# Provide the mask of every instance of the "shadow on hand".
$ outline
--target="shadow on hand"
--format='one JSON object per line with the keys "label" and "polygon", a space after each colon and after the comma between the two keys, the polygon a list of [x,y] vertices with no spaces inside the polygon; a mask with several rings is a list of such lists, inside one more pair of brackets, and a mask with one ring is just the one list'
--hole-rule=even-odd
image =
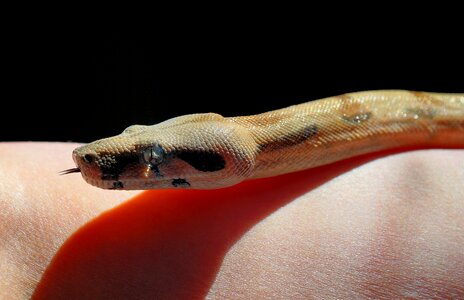
{"label": "shadow on hand", "polygon": [[248,181],[232,187],[218,190],[156,190],[143,192],[129,201],[101,215],[84,226],[68,239],[56,255],[43,276],[34,294],[34,299],[115,298],[159,298],[163,299],[180,298],[201,298],[205,296],[212,283],[224,257],[230,247],[258,222],[297,197],[315,188],[334,177],[374,158],[385,155],[385,153],[354,158],[343,162],[277,177]]}

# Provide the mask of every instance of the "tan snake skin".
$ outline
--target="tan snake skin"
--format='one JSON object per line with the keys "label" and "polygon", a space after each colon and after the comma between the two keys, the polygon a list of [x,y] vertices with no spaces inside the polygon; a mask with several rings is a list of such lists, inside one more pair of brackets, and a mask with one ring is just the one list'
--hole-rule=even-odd
{"label": "tan snake skin", "polygon": [[246,179],[266,177],[292,172],[335,162],[351,157],[381,150],[405,146],[464,147],[464,94],[446,94],[389,90],[360,92],[331,97],[257,115],[227,118],[213,113],[180,116],[152,126],[133,125],[119,135],[99,140],[74,150],[73,157],[77,167],[62,172],[67,173],[80,172],[87,182],[98,187],[108,189],[153,189],[176,188],[211,189],[234,185]]}

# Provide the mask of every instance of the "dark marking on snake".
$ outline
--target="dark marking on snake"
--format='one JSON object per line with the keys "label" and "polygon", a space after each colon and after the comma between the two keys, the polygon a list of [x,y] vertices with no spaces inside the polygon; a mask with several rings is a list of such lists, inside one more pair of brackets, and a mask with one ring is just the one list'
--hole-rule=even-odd
{"label": "dark marking on snake", "polygon": [[175,153],[174,155],[183,160],[189,164],[197,170],[204,172],[211,172],[218,171],[225,168],[225,161],[223,157],[219,154],[214,152],[209,152],[197,150],[183,150]]}
{"label": "dark marking on snake", "polygon": [[314,138],[319,132],[319,127],[315,124],[311,124],[305,127],[304,127],[299,130],[294,130],[289,133],[285,135],[280,136],[279,138],[268,143],[259,145],[260,151],[270,151],[291,146],[294,146],[304,142],[305,141]]}
{"label": "dark marking on snake", "polygon": [[370,112],[361,112],[363,113],[358,113],[351,115],[345,115],[345,114],[340,118],[345,122],[351,124],[358,125],[363,123],[367,121],[372,117],[372,113]]}
{"label": "dark marking on snake", "polygon": [[185,187],[190,186],[190,184],[186,179],[180,178],[176,178],[178,179],[173,179],[172,181],[172,185],[175,187]]}
{"label": "dark marking on snake", "polygon": [[156,177],[163,177],[163,175],[161,174],[159,169],[157,165],[150,164],[149,167],[152,172],[153,170],[153,174],[154,173]]}
{"label": "dark marking on snake", "polygon": [[113,155],[106,154],[101,154],[99,159],[97,160],[97,164],[100,168],[102,172],[101,180],[118,180],[120,175],[129,164],[135,164],[139,163],[139,155],[133,153],[128,154],[121,154],[117,157]]}
{"label": "dark marking on snake", "polygon": [[120,181],[114,181],[113,184],[112,188],[109,189],[120,189],[124,187],[123,183]]}
{"label": "dark marking on snake", "polygon": [[309,126],[307,126],[305,131],[304,133],[305,139],[311,138],[315,136],[318,132],[319,131],[318,127],[314,124],[313,124]]}

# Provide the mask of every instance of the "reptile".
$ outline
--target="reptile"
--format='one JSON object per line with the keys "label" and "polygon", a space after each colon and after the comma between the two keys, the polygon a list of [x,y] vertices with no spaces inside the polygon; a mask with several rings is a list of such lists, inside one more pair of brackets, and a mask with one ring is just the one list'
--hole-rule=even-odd
{"label": "reptile", "polygon": [[72,156],[77,167],[66,170],[62,174],[80,172],[87,183],[105,189],[159,189],[172,188],[213,189],[231,186],[248,179],[268,177],[320,166],[367,153],[408,146],[443,147],[464,147],[464,94],[418,92],[398,90],[380,90],[349,93],[313,101],[251,116],[225,117],[215,113],[193,114],[176,117],[151,126],[137,125],[130,126],[117,136],[101,139],[79,147],[73,151]]}

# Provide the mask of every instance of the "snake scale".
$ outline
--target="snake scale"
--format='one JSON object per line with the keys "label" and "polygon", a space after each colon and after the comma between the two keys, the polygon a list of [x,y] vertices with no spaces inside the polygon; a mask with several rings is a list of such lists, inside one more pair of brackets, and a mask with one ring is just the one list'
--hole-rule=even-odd
{"label": "snake scale", "polygon": [[268,177],[323,165],[371,152],[406,146],[449,147],[464,147],[464,94],[453,94],[387,90],[350,93],[309,102],[252,116],[226,117],[214,113],[194,114],[177,117],[151,126],[134,125],[127,128],[119,135],[99,140],[73,150],[73,159],[78,167],[63,171],[63,175],[79,171],[88,183],[104,189],[153,189],[176,188],[211,189],[230,186],[247,179]]}

